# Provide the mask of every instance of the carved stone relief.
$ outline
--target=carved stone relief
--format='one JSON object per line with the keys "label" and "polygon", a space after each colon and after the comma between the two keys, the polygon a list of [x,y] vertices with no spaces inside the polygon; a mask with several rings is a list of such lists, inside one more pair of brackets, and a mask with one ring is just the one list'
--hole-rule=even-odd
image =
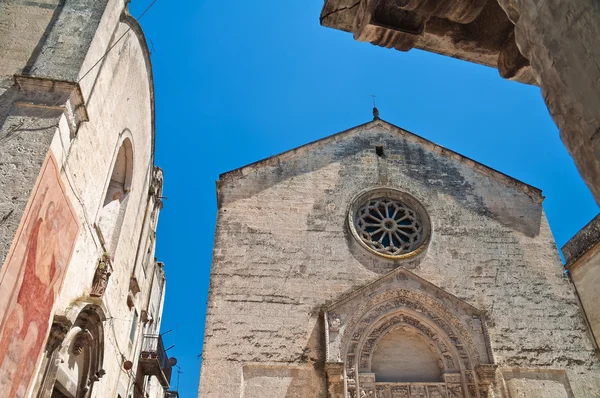
{"label": "carved stone relief", "polygon": [[92,288],[90,295],[94,297],[102,297],[106,289],[110,276],[112,272],[112,267],[110,259],[107,255],[103,255],[99,262],[93,279]]}
{"label": "carved stone relief", "polygon": [[[478,398],[486,397],[489,385],[494,382],[496,368],[491,357],[483,312],[449,295],[433,285],[415,284],[416,276],[405,270],[400,270],[394,279],[383,277],[379,283],[387,288],[378,289],[377,282],[369,286],[370,295],[359,291],[331,306],[326,316],[330,325],[335,323],[335,327],[328,329],[328,355],[333,355],[327,360],[335,360],[335,354],[345,371],[346,397],[401,398],[473,397]],[[385,373],[385,380],[378,380],[372,368],[373,355],[383,338],[391,332],[416,338],[414,347],[431,351],[427,369],[432,369],[431,378],[425,379],[433,382],[399,380],[389,383],[390,373]],[[435,382],[435,357],[443,374],[439,382]]]}

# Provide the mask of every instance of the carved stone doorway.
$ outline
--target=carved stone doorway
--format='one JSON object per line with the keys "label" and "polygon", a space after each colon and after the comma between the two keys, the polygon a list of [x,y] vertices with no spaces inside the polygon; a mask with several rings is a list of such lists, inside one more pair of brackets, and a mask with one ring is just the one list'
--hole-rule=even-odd
{"label": "carved stone doorway", "polygon": [[484,313],[404,269],[398,269],[369,285],[356,291],[329,307],[325,315],[327,350],[327,368],[330,398],[487,398],[489,386],[494,381],[495,371],[488,340]]}
{"label": "carved stone doorway", "polygon": [[87,398],[91,396],[93,386],[105,373],[102,368],[104,349],[104,331],[102,322],[106,319],[102,310],[98,305],[84,305],[72,323],[67,316],[55,316],[46,347],[46,357],[43,364],[43,373],[36,397],[41,398]]}

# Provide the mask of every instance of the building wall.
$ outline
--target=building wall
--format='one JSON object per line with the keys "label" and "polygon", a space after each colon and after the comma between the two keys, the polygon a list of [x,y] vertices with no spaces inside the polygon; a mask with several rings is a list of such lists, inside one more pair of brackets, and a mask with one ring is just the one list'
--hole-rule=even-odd
{"label": "building wall", "polygon": [[[403,265],[420,277],[489,314],[488,325],[493,357],[511,384],[514,368],[565,369],[576,398],[600,395],[598,365],[573,290],[565,276],[542,206],[541,192],[378,120],[329,138],[223,175],[217,184],[219,202],[199,393],[199,397],[326,397],[324,366],[324,327],[320,317],[322,309],[355,288],[370,283],[397,266],[355,250],[345,222],[350,201],[359,191],[376,186],[390,186],[410,193],[423,203],[432,221],[433,235],[428,251],[421,260]],[[385,156],[378,158],[374,148],[383,143]]]}
{"label": "building wall", "polygon": [[[4,159],[0,167],[0,247],[0,264],[4,262],[26,205],[62,113],[48,108],[24,108],[18,104],[23,99],[23,90],[15,83],[14,75],[26,75],[59,80],[76,81],[86,60],[84,67],[92,64],[101,58],[99,54],[110,34],[102,39],[97,37],[92,49],[96,48],[95,53],[87,53],[96,34],[101,18],[106,18],[102,27],[113,30],[123,5],[120,0],[112,0],[105,14],[106,0],[98,1],[91,5],[84,1],[53,0],[40,2],[17,1],[4,1],[0,6],[0,51],[3,55],[0,65],[0,149]],[[37,93],[34,100],[27,97],[28,101],[60,106],[64,105],[68,96],[61,95],[49,98],[47,94]]]}
{"label": "building wall", "polygon": [[600,256],[598,243],[600,240],[600,214],[592,220],[562,247],[562,252],[567,263],[566,268],[577,292],[582,310],[585,314],[590,333],[595,342],[597,352],[600,342],[600,310],[597,305],[597,298],[600,297]]}
{"label": "building wall", "polygon": [[[125,13],[125,2],[118,0],[92,2],[80,0],[66,0],[59,2],[3,2],[0,6],[0,50],[8,56],[0,60],[0,193],[0,263],[5,263],[1,276],[3,292],[11,291],[0,299],[2,320],[15,304],[7,298],[16,297],[25,285],[22,267],[5,265],[18,246],[16,237],[31,209],[31,194],[41,183],[37,181],[43,162],[53,158],[57,166],[60,183],[76,219],[77,227],[72,251],[64,265],[64,282],[54,283],[54,305],[44,322],[49,331],[59,318],[74,324],[83,306],[93,306],[103,313],[103,352],[102,369],[107,373],[93,384],[92,397],[126,397],[132,390],[144,332],[157,332],[161,322],[143,323],[141,315],[151,307],[153,319],[161,320],[164,296],[164,273],[154,260],[155,234],[162,192],[162,171],[154,169],[154,96],[151,66],[144,36],[137,22]],[[125,194],[126,210],[118,221],[120,232],[114,246],[103,243],[97,229],[100,215],[119,148],[125,139],[132,142],[132,172],[130,184]],[[31,351],[33,378],[27,389],[29,394],[48,396],[45,373],[49,353]],[[96,281],[98,264],[106,253],[110,258],[112,272],[102,296],[93,298],[92,289]],[[14,382],[15,363],[8,361],[3,364],[0,380],[5,387]],[[2,338],[11,347],[25,343],[12,337],[1,323]],[[36,83],[25,87],[16,83],[13,74],[36,78],[24,80]],[[85,111],[85,119],[73,121],[72,104]],[[22,107],[20,100],[33,98],[34,107]],[[133,362],[132,371],[124,370],[123,363],[128,360]],[[130,340],[133,320],[137,319],[133,335]],[[37,84],[49,86],[36,92]],[[25,396],[22,386],[16,396]],[[156,388],[155,396],[163,396]],[[56,81],[65,81],[65,88]],[[108,47],[114,45],[105,57]]]}
{"label": "building wall", "polygon": [[598,252],[598,247],[593,248],[595,249],[587,253],[585,257],[581,259],[575,264],[568,269],[574,284],[580,297],[582,309],[587,317],[592,335],[595,340],[596,346],[598,346],[600,333],[600,309],[597,305],[597,298],[600,297],[600,255]]}

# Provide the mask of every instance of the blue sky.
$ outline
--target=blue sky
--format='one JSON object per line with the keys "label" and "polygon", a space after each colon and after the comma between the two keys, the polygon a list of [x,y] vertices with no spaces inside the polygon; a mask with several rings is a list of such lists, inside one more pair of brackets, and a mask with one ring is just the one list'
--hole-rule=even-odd
{"label": "blue sky", "polygon": [[[544,204],[557,244],[561,246],[598,213],[598,208],[562,144],[537,87],[527,86],[501,79],[496,70],[416,50],[404,53],[354,41],[351,34],[322,27],[318,24],[322,1],[241,1],[159,0],[141,21],[152,51],[156,91],[157,127],[156,164],[164,169],[166,203],[159,222],[157,257],[166,263],[167,291],[163,330],[174,330],[165,337],[167,345],[177,344],[169,353],[177,357],[182,371],[179,388],[182,397],[196,397],[200,362],[196,355],[201,354],[216,210],[215,180],[224,172],[371,120],[371,93],[375,93],[381,118],[541,189],[546,197]],[[152,0],[132,0],[131,13],[137,18]],[[177,374],[173,374],[172,385],[177,385]]]}

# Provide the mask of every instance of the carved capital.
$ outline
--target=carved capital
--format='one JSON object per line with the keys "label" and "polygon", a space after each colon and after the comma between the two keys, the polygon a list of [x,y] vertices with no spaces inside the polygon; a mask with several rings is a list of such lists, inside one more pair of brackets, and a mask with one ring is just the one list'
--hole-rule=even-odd
{"label": "carved capital", "polygon": [[497,365],[493,364],[483,364],[476,366],[475,370],[476,370],[480,383],[486,385],[492,384],[495,380]]}
{"label": "carved capital", "polygon": [[325,369],[328,377],[330,378],[334,378],[338,376],[339,376],[343,377],[344,371],[344,363],[342,362],[327,362],[325,365]]}

